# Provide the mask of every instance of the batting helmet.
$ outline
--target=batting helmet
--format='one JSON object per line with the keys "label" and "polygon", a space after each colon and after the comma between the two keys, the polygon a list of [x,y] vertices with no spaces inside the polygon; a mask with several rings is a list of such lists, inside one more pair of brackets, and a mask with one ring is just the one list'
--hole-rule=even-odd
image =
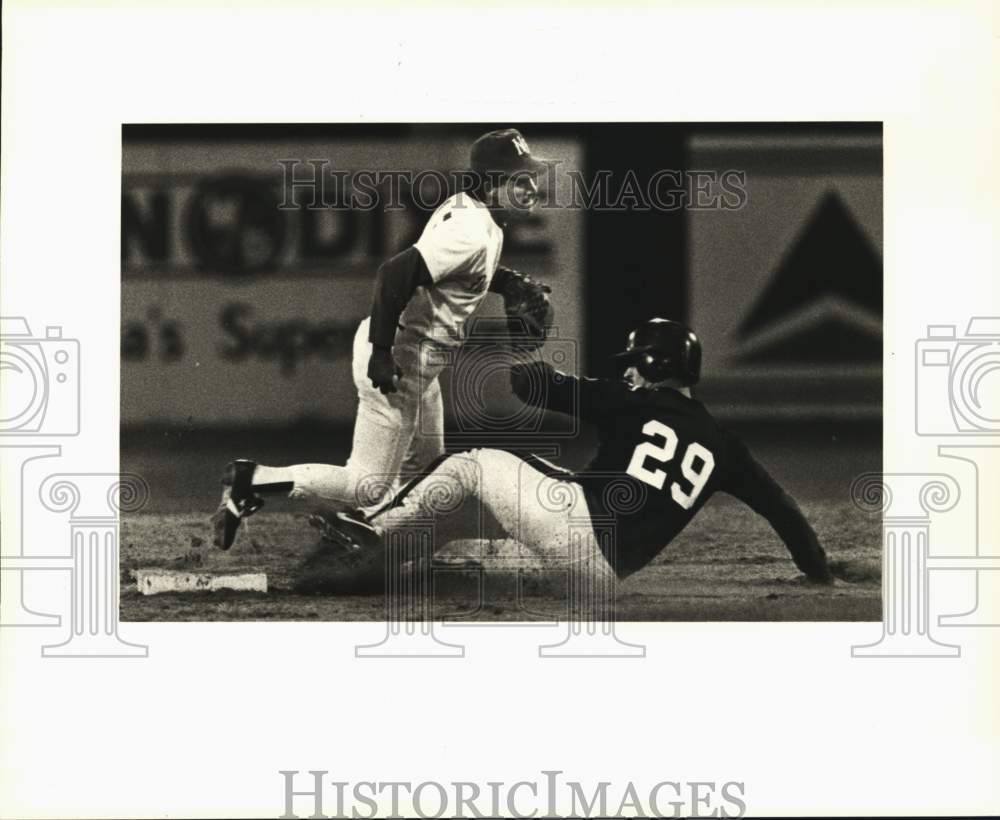
{"label": "batting helmet", "polygon": [[702,353],[701,343],[695,333],[681,322],[659,318],[653,318],[645,322],[629,334],[626,350],[611,357],[634,366],[647,381],[655,383],[674,378],[678,379],[687,387],[699,382]]}

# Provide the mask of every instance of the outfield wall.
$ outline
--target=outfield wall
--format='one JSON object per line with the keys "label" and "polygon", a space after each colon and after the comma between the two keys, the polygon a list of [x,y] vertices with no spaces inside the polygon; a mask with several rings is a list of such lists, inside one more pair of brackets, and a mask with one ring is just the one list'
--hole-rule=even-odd
{"label": "outfield wall", "polygon": [[[566,201],[567,176],[576,170],[590,183],[605,173],[608,208],[542,208],[506,231],[502,260],[551,284],[563,359],[560,366],[590,375],[613,375],[606,356],[623,346],[627,330],[652,315],[686,320],[697,329],[706,349],[699,395],[726,421],[877,421],[882,415],[882,141],[880,124],[596,124],[548,123],[523,128],[536,154],[560,160],[554,198]],[[356,401],[348,361],[353,330],[369,310],[372,281],[379,263],[418,236],[438,190],[434,178],[415,191],[403,188],[400,209],[309,207],[309,192],[288,193],[288,162],[297,160],[295,178],[310,174],[308,161],[323,162],[321,175],[356,171],[447,172],[465,168],[468,145],[487,125],[348,125],[340,126],[210,126],[126,127],[123,140],[122,249],[123,426],[282,426],[305,420],[331,426],[351,425]],[[688,189],[684,207],[652,210],[629,199],[629,181],[641,188],[664,169],[683,171]],[[698,187],[712,175],[737,174],[739,197],[702,197]],[[482,404],[504,408],[513,401],[503,378],[482,385]],[[490,296],[480,311],[486,317],[499,314],[499,299]],[[446,408],[454,409],[445,378]]]}
{"label": "outfield wall", "polygon": [[[304,419],[334,424],[351,424],[357,399],[350,375],[351,342],[358,322],[369,313],[374,272],[383,260],[413,242],[424,225],[438,191],[438,177],[424,177],[422,193],[403,189],[400,209],[338,209],[333,171],[414,172],[465,168],[470,137],[454,130],[385,126],[362,133],[345,127],[340,136],[291,138],[265,135],[256,139],[178,137],[167,130],[151,138],[125,129],[122,192],[122,425],[151,424],[284,424]],[[543,209],[505,232],[504,263],[525,269],[552,284],[560,334],[582,343],[582,215],[580,211]],[[296,179],[308,178],[310,160],[327,162],[328,184],[315,208],[311,192],[300,188],[288,195],[289,167]],[[536,154],[560,158],[568,169],[579,166],[580,146],[569,139],[532,140]],[[488,296],[484,315],[499,312],[499,298]],[[282,161],[302,160],[297,166],[282,165]]]}
{"label": "outfield wall", "polygon": [[746,203],[739,210],[695,209],[688,210],[688,262],[691,322],[703,339],[705,395],[720,412],[730,418],[783,418],[791,421],[823,418],[872,420],[881,418],[883,346],[882,129],[871,125],[863,129],[828,128],[772,130],[706,128],[693,131],[689,144],[689,166],[706,172],[736,169],[745,176]]}

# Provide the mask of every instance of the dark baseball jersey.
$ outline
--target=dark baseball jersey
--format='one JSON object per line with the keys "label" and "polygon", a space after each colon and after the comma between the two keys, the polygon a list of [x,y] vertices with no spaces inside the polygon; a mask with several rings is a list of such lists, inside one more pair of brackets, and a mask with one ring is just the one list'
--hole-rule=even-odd
{"label": "dark baseball jersey", "polygon": [[574,479],[583,486],[596,531],[614,532],[614,538],[600,538],[607,558],[620,576],[627,576],[648,564],[691,520],[717,490],[731,494],[765,517],[785,543],[798,567],[811,578],[828,579],[825,553],[795,502],[760,465],[737,435],[720,427],[702,403],[671,388],[649,389],[631,387],[623,381],[578,378],[557,372],[542,362],[512,367],[511,386],[521,399],[562,413],[573,413],[597,426],[599,441],[596,456]]}

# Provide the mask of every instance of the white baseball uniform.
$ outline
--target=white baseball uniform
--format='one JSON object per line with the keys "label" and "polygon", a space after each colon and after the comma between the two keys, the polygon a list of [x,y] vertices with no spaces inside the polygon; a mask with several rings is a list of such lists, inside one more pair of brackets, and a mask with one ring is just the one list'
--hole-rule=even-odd
{"label": "white baseball uniform", "polygon": [[319,509],[372,506],[394,486],[400,476],[414,475],[444,451],[443,408],[438,376],[445,358],[434,351],[460,346],[464,338],[464,326],[487,292],[502,253],[503,233],[484,204],[461,192],[447,199],[431,216],[415,246],[426,265],[434,284],[417,288],[402,314],[393,345],[393,356],[403,372],[397,392],[384,395],[368,381],[367,368],[372,349],[368,339],[370,319],[363,320],[354,338],[352,372],[359,399],[351,453],[346,466],[304,464],[286,468],[257,467],[253,483],[293,481],[290,497],[303,499]]}

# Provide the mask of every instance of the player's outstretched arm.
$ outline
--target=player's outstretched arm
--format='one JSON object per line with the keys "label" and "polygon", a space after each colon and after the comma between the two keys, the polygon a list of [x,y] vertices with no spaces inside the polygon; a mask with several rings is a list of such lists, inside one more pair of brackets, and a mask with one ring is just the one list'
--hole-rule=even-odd
{"label": "player's outstretched arm", "polygon": [[373,350],[369,361],[367,374],[373,385],[384,394],[396,392],[396,379],[404,376],[392,356],[392,347],[400,317],[418,286],[432,284],[431,276],[423,259],[415,246],[411,246],[385,261],[379,268],[374,288],[369,337]]}
{"label": "player's outstretched arm", "polygon": [[566,414],[577,415],[585,420],[595,421],[620,409],[629,391],[624,382],[605,379],[579,378],[556,370],[547,363],[539,361],[514,364],[509,371],[512,391],[525,403]]}
{"label": "player's outstretched arm", "polygon": [[509,375],[512,391],[525,404],[564,413],[573,413],[574,397],[578,391],[576,385],[578,381],[576,377],[556,372],[549,364],[539,361],[512,364]]}
{"label": "player's outstretched arm", "polygon": [[784,543],[797,567],[812,581],[817,583],[832,584],[835,580],[828,563],[826,554],[816,534],[796,502],[757,461],[742,442],[730,433],[730,449],[731,477],[727,486],[721,488],[745,503],[766,519]]}

